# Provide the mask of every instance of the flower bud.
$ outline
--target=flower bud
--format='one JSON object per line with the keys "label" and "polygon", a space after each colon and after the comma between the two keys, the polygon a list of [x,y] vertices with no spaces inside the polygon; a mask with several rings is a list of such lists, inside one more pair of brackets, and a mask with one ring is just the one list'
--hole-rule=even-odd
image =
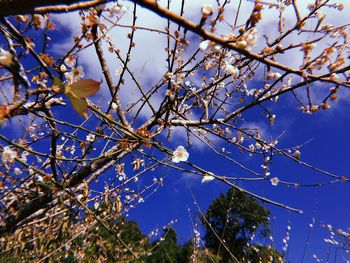
{"label": "flower bud", "polygon": [[0,65],[5,66],[9,66],[11,65],[13,61],[13,57],[11,53],[1,48],[0,49]]}
{"label": "flower bud", "polygon": [[211,4],[204,4],[201,9],[202,15],[206,17],[207,17],[213,14],[214,10],[213,12],[213,8]]}

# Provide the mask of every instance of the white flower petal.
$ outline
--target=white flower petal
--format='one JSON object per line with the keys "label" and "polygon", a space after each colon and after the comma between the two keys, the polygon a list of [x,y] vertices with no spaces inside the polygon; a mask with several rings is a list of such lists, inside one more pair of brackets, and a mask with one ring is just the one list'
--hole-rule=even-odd
{"label": "white flower petal", "polygon": [[199,49],[202,51],[204,51],[208,48],[210,41],[208,40],[204,40],[206,41],[202,41],[199,45]]}
{"label": "white flower petal", "polygon": [[183,162],[187,161],[189,157],[189,154],[183,146],[178,146],[174,152],[173,151],[172,162],[176,163]]}
{"label": "white flower petal", "polygon": [[271,183],[273,186],[277,186],[279,182],[279,179],[276,177],[270,179]]}
{"label": "white flower petal", "polygon": [[211,175],[207,175],[203,176],[203,177],[201,181],[202,183],[206,183],[211,181],[215,179],[215,177]]}

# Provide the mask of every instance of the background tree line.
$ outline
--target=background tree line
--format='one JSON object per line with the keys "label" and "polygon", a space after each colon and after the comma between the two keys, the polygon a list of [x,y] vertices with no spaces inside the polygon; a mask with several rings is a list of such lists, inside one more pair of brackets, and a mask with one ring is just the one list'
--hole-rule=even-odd
{"label": "background tree line", "polygon": [[[202,223],[202,228],[205,234],[205,242],[201,243],[197,236],[199,229],[194,228],[194,238],[180,245],[176,232],[172,226],[164,227],[159,238],[145,236],[140,229],[137,222],[128,220],[122,216],[106,221],[107,225],[115,225],[119,231],[116,238],[101,225],[99,223],[70,244],[63,248],[52,258],[48,261],[77,262],[80,253],[84,254],[83,262],[102,262],[104,258],[107,262],[122,261],[155,263],[186,262],[221,262],[225,263],[232,262],[284,262],[284,255],[268,244],[268,235],[271,234],[269,219],[269,211],[256,200],[239,191],[230,188],[226,194],[222,194],[212,202],[205,214],[197,216]],[[11,253],[11,251],[1,254],[1,262],[33,261],[34,257],[26,252],[32,244],[28,243],[23,246],[23,254],[19,251]],[[132,260],[120,240],[140,256],[139,260]],[[51,246],[56,246],[61,243],[54,240],[44,240],[40,242],[49,242]],[[83,220],[90,220],[88,215]],[[254,236],[259,236],[255,241]]]}

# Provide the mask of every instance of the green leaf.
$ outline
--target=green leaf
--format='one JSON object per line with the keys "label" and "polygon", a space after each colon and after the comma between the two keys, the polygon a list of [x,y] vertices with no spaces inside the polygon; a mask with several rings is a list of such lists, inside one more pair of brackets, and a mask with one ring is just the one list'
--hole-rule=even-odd
{"label": "green leaf", "polygon": [[66,88],[66,92],[67,92],[71,91],[75,97],[80,98],[86,98],[91,96],[95,94],[100,88],[100,82],[90,79],[86,79],[88,80],[80,80],[76,82],[75,82],[69,87]]}
{"label": "green leaf", "polygon": [[63,82],[57,77],[54,77],[53,80],[53,86],[55,86],[59,88],[60,89],[55,91],[59,92],[64,92],[65,90],[65,86]]}
{"label": "green leaf", "polygon": [[83,117],[86,118],[88,117],[88,105],[85,99],[81,98],[79,98],[73,95],[72,92],[67,92],[66,95],[70,101],[73,107],[78,114]]}

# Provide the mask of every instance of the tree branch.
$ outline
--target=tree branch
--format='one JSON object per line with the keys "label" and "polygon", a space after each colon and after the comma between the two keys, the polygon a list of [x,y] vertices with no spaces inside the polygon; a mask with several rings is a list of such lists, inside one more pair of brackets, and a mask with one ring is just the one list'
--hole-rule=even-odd
{"label": "tree branch", "polygon": [[78,10],[79,9],[84,9],[89,8],[109,1],[105,0],[70,0],[25,0],[27,1],[19,0],[0,0],[0,5],[1,7],[0,12],[0,16],[6,16],[24,14],[42,14],[50,12],[51,13],[60,13]]}

